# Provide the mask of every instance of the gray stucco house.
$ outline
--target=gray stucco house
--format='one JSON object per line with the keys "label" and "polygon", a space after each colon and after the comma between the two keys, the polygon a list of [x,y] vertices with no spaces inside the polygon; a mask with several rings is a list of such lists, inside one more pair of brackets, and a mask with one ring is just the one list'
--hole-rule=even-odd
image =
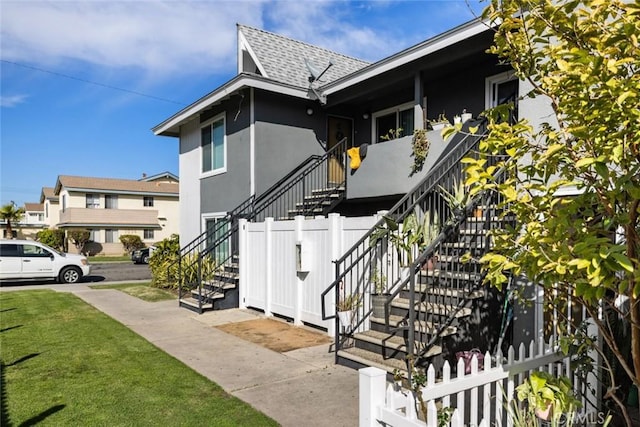
{"label": "gray stucco house", "polygon": [[[527,118],[536,126],[549,112],[544,99],[523,99],[530,87],[514,78],[511,68],[487,52],[494,33],[483,21],[474,20],[372,64],[272,33],[242,25],[237,26],[237,76],[153,128],[154,134],[179,138],[180,200],[180,235],[183,258],[198,254],[200,261],[209,254],[227,266],[207,295],[202,277],[186,286],[197,298],[181,298],[182,303],[198,310],[238,306],[231,286],[235,273],[234,231],[239,217],[257,221],[268,216],[280,219],[336,212],[346,216],[364,216],[388,209],[399,221],[408,216],[450,218],[436,242],[421,250],[411,266],[401,268],[389,250],[371,243],[371,233],[362,238],[360,257],[347,254],[339,261],[336,280],[327,289],[336,302],[347,292],[364,296],[351,329],[336,335],[336,359],[352,365],[383,364],[383,360],[398,358],[410,351],[426,358],[451,358],[455,351],[473,346],[492,349],[504,335],[500,325],[488,327],[499,318],[503,296],[479,288],[481,280],[479,266],[459,262],[465,250],[478,258],[487,247],[486,229],[505,225],[491,222],[497,214],[491,210],[499,201],[478,198],[462,208],[468,213],[479,204],[485,206],[484,220],[453,212],[443,201],[436,189],[451,186],[463,176],[459,160],[470,153],[481,136],[458,135],[445,141],[430,123],[443,114],[449,119],[470,112],[473,119],[465,125],[483,126],[476,117],[487,108],[506,102],[516,102],[515,114]],[[372,317],[367,280],[375,258],[390,282],[385,318]],[[426,129],[431,146],[423,171],[410,176],[412,134],[417,129]],[[540,313],[520,313],[523,324],[535,319],[536,328],[526,327],[521,340],[538,336],[542,322]],[[410,310],[409,293],[415,298],[416,284],[422,286],[424,310]],[[357,350],[344,345],[346,336],[364,342]],[[357,169],[349,167],[356,151],[362,161]],[[436,259],[440,265],[434,270],[425,268],[426,260]],[[230,294],[217,300],[214,294]],[[414,339],[421,351],[412,347]]]}

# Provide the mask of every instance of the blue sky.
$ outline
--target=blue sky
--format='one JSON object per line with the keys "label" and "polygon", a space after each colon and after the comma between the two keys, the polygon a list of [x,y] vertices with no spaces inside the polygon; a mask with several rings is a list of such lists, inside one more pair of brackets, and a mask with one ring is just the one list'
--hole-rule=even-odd
{"label": "blue sky", "polygon": [[486,4],[476,0],[352,1],[289,0],[285,1],[252,0],[228,1],[105,1],[101,0],[65,1],[0,0],[0,203],[38,202],[42,186],[54,187],[58,174],[133,179],[166,171],[178,174],[178,139],[154,136],[151,128],[228,80],[236,73],[236,23],[253,26],[366,60],[376,61],[472,19]]}

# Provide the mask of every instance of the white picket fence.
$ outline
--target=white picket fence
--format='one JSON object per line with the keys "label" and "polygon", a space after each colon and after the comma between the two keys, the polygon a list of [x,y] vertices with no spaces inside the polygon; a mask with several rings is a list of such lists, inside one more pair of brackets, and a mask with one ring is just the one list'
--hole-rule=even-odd
{"label": "white picket fence", "polygon": [[[327,218],[321,216],[310,219],[300,216],[291,221],[276,221],[269,217],[263,222],[251,223],[241,219],[239,224],[240,280],[240,307],[251,307],[261,309],[268,315],[280,315],[293,319],[295,324],[307,324],[326,328],[329,335],[333,336],[335,321],[322,319],[320,295],[335,278],[335,265],[333,261],[338,259],[375,224],[379,216],[359,217],[343,217],[338,214],[329,214]],[[334,307],[327,307],[329,316],[333,314]],[[326,300],[333,301],[330,294]]]}
{"label": "white picket fence", "polygon": [[576,395],[582,398],[582,413],[592,412],[597,410],[588,404],[595,400],[573,374],[570,368],[570,359],[557,352],[553,344],[541,342],[538,346],[532,341],[527,349],[524,344],[520,345],[517,356],[514,348],[510,347],[504,364],[494,362],[504,360],[501,353],[493,360],[488,351],[484,356],[484,369],[479,371],[477,357],[473,356],[470,373],[465,376],[464,361],[460,359],[457,364],[456,376],[452,378],[450,365],[446,361],[443,367],[441,378],[437,379],[435,368],[431,364],[427,371],[427,384],[422,390],[422,396],[427,405],[426,423],[418,417],[416,399],[410,391],[397,388],[394,384],[386,384],[386,371],[376,368],[365,368],[360,370],[359,386],[360,390],[360,427],[379,427],[383,425],[398,427],[438,427],[436,401],[441,407],[455,409],[449,425],[453,427],[472,426],[512,426],[513,422],[506,414],[506,405],[515,398],[514,390],[532,371],[543,370],[557,376],[568,376],[572,381]]}

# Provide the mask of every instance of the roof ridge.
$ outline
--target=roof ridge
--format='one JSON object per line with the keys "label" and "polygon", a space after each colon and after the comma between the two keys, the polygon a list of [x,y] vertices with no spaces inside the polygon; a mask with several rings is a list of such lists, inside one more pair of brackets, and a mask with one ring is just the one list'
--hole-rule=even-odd
{"label": "roof ridge", "polygon": [[296,39],[269,31],[262,29],[243,24],[237,23],[238,28],[247,28],[253,30],[279,38],[284,39],[298,43],[312,48],[321,50],[325,52],[349,59],[355,61],[361,62],[365,64],[371,64],[371,62],[328,49],[324,47],[312,44],[311,43]]}

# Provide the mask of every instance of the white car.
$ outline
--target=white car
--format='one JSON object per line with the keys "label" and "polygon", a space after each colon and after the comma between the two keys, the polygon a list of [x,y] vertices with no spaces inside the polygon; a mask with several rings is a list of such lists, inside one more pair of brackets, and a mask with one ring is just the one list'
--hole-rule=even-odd
{"label": "white car", "polygon": [[63,283],[77,283],[85,276],[89,274],[91,268],[87,258],[81,255],[62,253],[46,245],[35,241],[25,240],[0,240],[0,280],[33,279],[55,279]]}

